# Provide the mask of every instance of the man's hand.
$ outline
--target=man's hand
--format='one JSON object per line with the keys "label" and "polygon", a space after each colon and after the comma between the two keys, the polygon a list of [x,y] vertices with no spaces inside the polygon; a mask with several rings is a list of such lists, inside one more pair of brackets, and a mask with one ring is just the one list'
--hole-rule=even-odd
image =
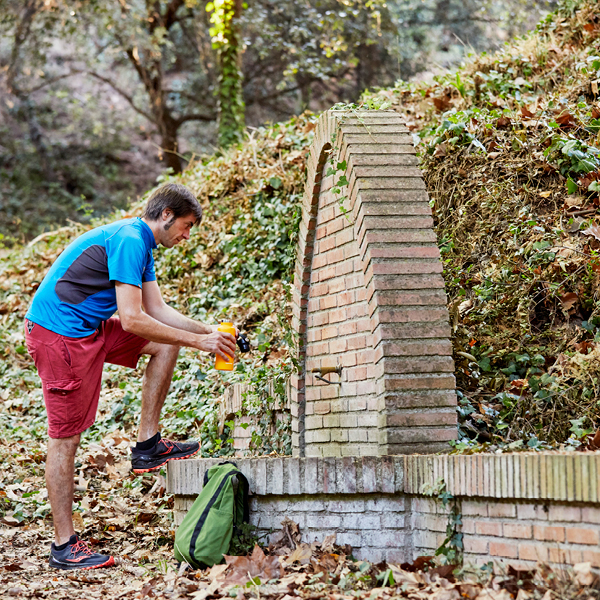
{"label": "man's hand", "polygon": [[[239,338],[240,333],[239,329],[234,325],[235,330],[235,334],[236,340],[238,336]],[[218,330],[219,325],[213,325],[209,327],[213,328],[212,329],[212,332],[217,332]]]}
{"label": "man's hand", "polygon": [[226,361],[230,361],[235,354],[236,344],[235,338],[232,334],[215,330],[211,334],[198,336],[201,338],[201,343],[196,347],[203,351],[217,354]]}

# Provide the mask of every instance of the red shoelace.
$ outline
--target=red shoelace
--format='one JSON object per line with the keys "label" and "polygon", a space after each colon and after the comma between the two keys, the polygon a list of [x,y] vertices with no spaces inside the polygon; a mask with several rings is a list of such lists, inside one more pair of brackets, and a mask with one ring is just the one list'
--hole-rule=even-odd
{"label": "red shoelace", "polygon": [[174,447],[178,449],[179,450],[181,450],[177,443],[164,439],[159,440],[159,447],[161,443],[165,446],[165,450],[164,450],[158,453],[160,454],[164,454],[171,451]]}
{"label": "red shoelace", "polygon": [[82,541],[83,540],[79,540],[71,547],[71,551],[74,557],[75,556],[80,553],[90,555],[94,554],[92,550],[88,547],[87,543]]}

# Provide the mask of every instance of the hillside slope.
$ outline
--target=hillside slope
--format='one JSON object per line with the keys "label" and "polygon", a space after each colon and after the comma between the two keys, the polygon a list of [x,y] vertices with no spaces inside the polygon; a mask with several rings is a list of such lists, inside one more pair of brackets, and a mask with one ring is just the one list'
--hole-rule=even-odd
{"label": "hillside slope", "polygon": [[431,199],[445,270],[445,277],[454,332],[453,341],[459,392],[462,440],[459,449],[481,448],[490,443],[502,446],[538,448],[564,442],[573,447],[586,447],[600,424],[600,307],[598,295],[600,279],[600,218],[598,214],[600,182],[600,22],[595,1],[568,1],[529,35],[510,44],[494,55],[476,57],[460,69],[437,79],[433,85],[399,83],[395,88],[374,93],[391,101],[394,108],[404,115],[419,144],[421,162]]}
{"label": "hillside slope", "polygon": [[[215,372],[208,355],[182,350],[164,412],[163,431],[178,438],[201,436],[204,455],[231,453],[227,433],[219,419],[219,402],[225,387],[235,381],[248,381],[256,393],[247,399],[249,412],[262,404],[255,435],[255,446],[265,451],[289,451],[287,424],[280,424],[278,435],[267,438],[259,433],[270,429],[274,415],[268,408],[277,401],[268,390],[268,382],[275,380],[275,396],[281,396],[291,364],[287,350],[290,342],[285,327],[289,315],[287,286],[293,269],[300,200],[304,184],[305,153],[311,141],[316,117],[306,114],[288,122],[256,130],[241,147],[192,165],[176,180],[192,188],[205,208],[202,226],[193,230],[190,240],[171,249],[160,249],[156,254],[156,272],[165,300],[186,314],[214,324],[222,319],[233,320],[251,335],[252,351],[240,359],[234,373]],[[91,226],[75,225],[42,236],[25,247],[15,248],[3,259],[0,269],[0,437],[25,440],[43,439],[46,425],[39,381],[23,343],[22,321],[31,299],[49,266],[71,240]],[[135,427],[140,401],[141,373],[108,365],[98,421],[86,435],[85,443],[100,439],[115,428],[130,433]],[[145,202],[144,198],[128,210],[119,212],[104,221],[139,215]]]}

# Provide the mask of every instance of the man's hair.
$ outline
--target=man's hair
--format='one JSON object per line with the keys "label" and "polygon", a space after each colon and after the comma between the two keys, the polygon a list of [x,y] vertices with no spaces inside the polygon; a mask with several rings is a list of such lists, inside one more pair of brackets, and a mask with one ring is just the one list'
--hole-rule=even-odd
{"label": "man's hair", "polygon": [[169,209],[172,211],[174,219],[192,214],[194,215],[197,223],[199,223],[202,217],[202,209],[197,199],[191,191],[181,184],[170,183],[162,186],[153,192],[144,210],[142,217],[146,218],[151,221],[155,221],[159,220],[164,210]]}

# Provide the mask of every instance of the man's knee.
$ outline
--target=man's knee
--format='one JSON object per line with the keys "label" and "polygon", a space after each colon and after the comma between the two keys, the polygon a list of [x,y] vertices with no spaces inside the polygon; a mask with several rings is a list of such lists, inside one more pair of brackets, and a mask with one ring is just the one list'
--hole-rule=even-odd
{"label": "man's knee", "polygon": [[169,360],[176,360],[180,349],[180,346],[165,344],[155,342],[151,342],[143,348],[143,353],[153,356],[158,357]]}
{"label": "man's knee", "polygon": [[176,361],[179,353],[180,347],[168,344],[160,344],[161,348],[160,347],[158,356],[162,357],[169,361]]}
{"label": "man's knee", "polygon": [[48,453],[57,455],[59,454],[66,455],[75,455],[80,442],[81,436],[78,434],[65,438],[49,438],[48,445]]}

